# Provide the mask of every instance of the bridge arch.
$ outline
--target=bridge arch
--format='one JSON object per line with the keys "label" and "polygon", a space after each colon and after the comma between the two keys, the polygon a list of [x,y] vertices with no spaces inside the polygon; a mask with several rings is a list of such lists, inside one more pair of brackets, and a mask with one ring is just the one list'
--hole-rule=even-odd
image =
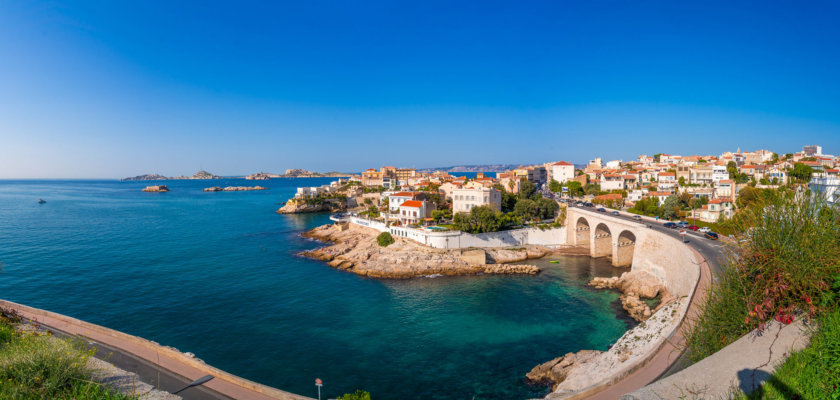
{"label": "bridge arch", "polygon": [[581,217],[577,219],[575,226],[575,245],[580,246],[584,246],[588,249],[590,246],[590,226],[586,218]]}
{"label": "bridge arch", "polygon": [[612,262],[615,267],[625,267],[632,266],[633,257],[635,252],[636,236],[631,230],[624,230],[617,236],[615,251],[613,254],[613,258]]}
{"label": "bridge arch", "polygon": [[592,232],[592,245],[590,253],[593,257],[607,257],[612,255],[612,233],[607,224],[603,223],[599,223]]}

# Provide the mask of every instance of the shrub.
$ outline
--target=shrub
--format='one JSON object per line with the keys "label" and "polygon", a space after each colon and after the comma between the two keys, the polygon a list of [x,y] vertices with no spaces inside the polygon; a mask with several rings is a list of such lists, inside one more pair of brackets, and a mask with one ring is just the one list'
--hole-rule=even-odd
{"label": "shrub", "polygon": [[82,345],[65,339],[60,339],[47,335],[29,333],[17,336],[0,347],[0,399],[72,399],[76,400],[93,399],[130,399],[130,397],[115,393],[100,385],[90,381],[91,374],[87,362],[92,353],[82,349]]}
{"label": "shrub", "polygon": [[338,400],[371,400],[371,396],[369,392],[363,391],[362,390],[358,390],[354,393],[350,394],[345,394],[342,396],[338,397]]}
{"label": "shrub", "polygon": [[709,290],[707,300],[698,319],[692,322],[687,338],[687,345],[692,359],[696,361],[714,353],[753,329],[762,327],[772,317],[788,323],[797,310],[813,316],[837,308],[837,297],[831,290],[840,267],[840,211],[819,199],[812,201],[803,196],[799,199],[789,194],[760,199],[739,213],[739,218],[734,223],[746,228],[735,230],[749,233],[739,237],[740,242],[727,262],[719,279]]}
{"label": "shrub", "polygon": [[388,232],[381,232],[377,237],[377,241],[380,246],[385,247],[389,246],[389,245],[394,243],[395,241],[391,234]]}

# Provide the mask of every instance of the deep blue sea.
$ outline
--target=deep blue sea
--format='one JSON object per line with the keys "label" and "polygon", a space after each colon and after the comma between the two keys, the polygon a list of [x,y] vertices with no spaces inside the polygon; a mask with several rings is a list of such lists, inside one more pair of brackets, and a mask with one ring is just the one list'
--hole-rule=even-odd
{"label": "deep blue sea", "polygon": [[[305,395],[315,396],[314,378],[324,379],[324,399],[359,389],[370,390],[374,399],[522,399],[545,395],[549,389],[526,385],[524,376],[534,365],[571,351],[606,348],[626,330],[628,322],[620,310],[615,292],[589,290],[584,283],[592,277],[618,274],[607,262],[586,257],[557,257],[559,264],[538,260],[544,272],[536,276],[483,276],[397,280],[373,280],[330,268],[324,263],[299,257],[296,253],[321,245],[298,236],[302,231],[329,222],[327,214],[279,215],[274,211],[294,193],[295,187],[325,184],[332,178],[307,179],[168,181],[169,193],[144,193],[139,190],[151,182],[83,181],[0,181],[0,298],[76,317],[190,352],[214,366],[255,381]],[[270,187],[265,191],[204,193],[205,186],[255,185]]]}

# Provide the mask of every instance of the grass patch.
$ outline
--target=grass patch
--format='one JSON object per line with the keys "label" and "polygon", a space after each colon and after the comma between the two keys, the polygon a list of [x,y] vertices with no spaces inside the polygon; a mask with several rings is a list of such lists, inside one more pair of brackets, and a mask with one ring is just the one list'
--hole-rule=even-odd
{"label": "grass patch", "polygon": [[820,327],[807,348],[794,353],[782,364],[775,371],[772,377],[759,389],[748,395],[740,395],[740,399],[758,400],[811,399],[840,399],[840,310],[835,310],[819,318]]}
{"label": "grass patch", "polygon": [[23,333],[16,331],[12,320],[2,314],[0,318],[0,398],[19,400],[51,399],[68,400],[126,400],[135,398],[115,393],[97,383],[90,381],[92,372],[86,362],[92,355],[91,351],[86,351],[80,343],[67,339],[56,338],[48,334],[32,333]]}

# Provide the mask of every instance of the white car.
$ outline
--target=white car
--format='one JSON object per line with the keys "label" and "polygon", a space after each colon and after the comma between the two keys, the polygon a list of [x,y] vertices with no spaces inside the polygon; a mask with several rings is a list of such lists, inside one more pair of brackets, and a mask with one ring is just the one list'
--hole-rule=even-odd
{"label": "white car", "polygon": [[711,229],[708,227],[702,227],[698,229],[698,231],[704,233],[711,232]]}

